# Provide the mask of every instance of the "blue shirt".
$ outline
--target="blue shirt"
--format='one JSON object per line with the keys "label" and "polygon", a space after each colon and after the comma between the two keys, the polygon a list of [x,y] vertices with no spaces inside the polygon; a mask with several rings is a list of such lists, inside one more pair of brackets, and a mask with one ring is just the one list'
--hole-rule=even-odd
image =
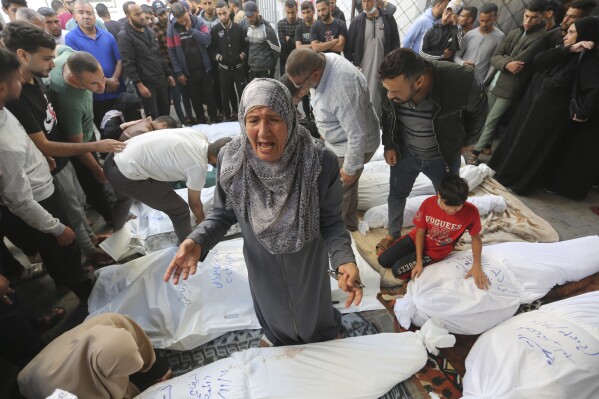
{"label": "blue shirt", "polygon": [[[102,67],[104,74],[106,78],[111,78],[114,74],[117,62],[121,60],[121,58],[115,38],[108,32],[104,30],[96,28],[96,38],[92,39],[83,32],[78,25],[73,30],[68,33],[65,38],[65,44],[73,49],[77,51],[86,51],[93,55],[98,61]],[[124,91],[124,86],[121,81],[119,89],[114,92],[99,94],[93,94],[94,101],[103,101],[115,99]]]}
{"label": "blue shirt", "polygon": [[419,55],[424,35],[430,29],[437,20],[433,16],[431,8],[425,10],[423,14],[415,20],[403,39],[402,44],[402,48],[410,48]]}

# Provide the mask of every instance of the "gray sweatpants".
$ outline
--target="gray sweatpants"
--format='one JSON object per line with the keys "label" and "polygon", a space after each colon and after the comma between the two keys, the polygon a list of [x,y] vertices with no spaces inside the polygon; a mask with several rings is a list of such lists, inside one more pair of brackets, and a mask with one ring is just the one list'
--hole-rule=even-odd
{"label": "gray sweatpants", "polygon": [[123,227],[128,218],[129,212],[133,199],[135,199],[149,206],[154,209],[164,212],[171,220],[178,238],[181,243],[192,231],[191,225],[190,210],[188,204],[175,192],[170,183],[151,179],[141,180],[131,180],[124,176],[120,171],[113,158],[113,154],[109,154],[104,163],[104,173],[115,191],[116,197],[116,202],[113,208],[113,223],[115,231]]}
{"label": "gray sweatpants", "polygon": [[94,255],[98,251],[91,241],[94,234],[88,223],[86,215],[82,204],[85,203],[85,196],[76,175],[74,167],[69,161],[63,169],[58,173],[54,175],[54,184],[59,193],[66,216],[76,235],[76,241],[87,257]]}

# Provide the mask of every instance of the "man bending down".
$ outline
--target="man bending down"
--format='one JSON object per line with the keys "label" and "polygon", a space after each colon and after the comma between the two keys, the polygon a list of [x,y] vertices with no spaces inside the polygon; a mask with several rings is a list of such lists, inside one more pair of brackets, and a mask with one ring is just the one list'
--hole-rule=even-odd
{"label": "man bending down", "polygon": [[[184,128],[149,132],[131,139],[127,141],[126,151],[108,156],[104,164],[105,175],[113,187],[117,198],[113,211],[113,222],[115,231],[123,227],[127,220],[133,198],[168,215],[172,222],[179,241],[182,242],[192,231],[189,208],[195,216],[197,224],[205,218],[201,201],[201,190],[205,185],[208,164],[216,166],[218,152],[232,139],[224,138],[210,144],[203,134],[190,128]],[[175,192],[169,182],[186,181],[189,205]]]}

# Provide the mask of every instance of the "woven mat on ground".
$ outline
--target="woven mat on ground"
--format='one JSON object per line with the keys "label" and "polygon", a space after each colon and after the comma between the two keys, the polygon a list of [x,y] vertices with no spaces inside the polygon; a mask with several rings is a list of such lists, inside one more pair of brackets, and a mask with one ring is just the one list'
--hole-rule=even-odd
{"label": "woven mat on ground", "polygon": [[[537,215],[494,179],[487,177],[480,186],[473,190],[471,195],[478,196],[489,194],[499,195],[504,197],[508,206],[505,212],[499,213],[489,213],[481,218],[482,230],[481,235],[484,245],[496,243],[524,241],[531,242],[559,242],[559,235],[549,223]],[[367,261],[381,276],[381,288],[396,288],[403,285],[402,281],[394,278],[390,269],[382,268],[378,263],[375,251],[375,246],[387,233],[387,229],[379,228],[370,230],[366,235],[356,232],[352,233],[360,253]],[[465,250],[470,249],[471,241],[469,234],[464,234],[456,246],[456,250]],[[402,234],[409,232],[414,226],[402,229]]]}

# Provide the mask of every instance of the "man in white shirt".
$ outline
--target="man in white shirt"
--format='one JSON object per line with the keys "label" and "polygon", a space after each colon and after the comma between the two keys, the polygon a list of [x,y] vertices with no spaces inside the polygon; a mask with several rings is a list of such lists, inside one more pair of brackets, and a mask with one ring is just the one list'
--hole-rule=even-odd
{"label": "man in white shirt", "polygon": [[[215,166],[220,149],[229,142],[231,138],[223,138],[210,145],[205,135],[191,128],[169,129],[147,133],[128,140],[126,149],[120,153],[108,156],[104,164],[104,171],[115,192],[117,200],[113,209],[113,223],[115,231],[123,227],[127,220],[133,198],[168,215],[172,222],[179,241],[182,242],[192,231],[189,209],[195,215],[197,224],[205,218],[201,201],[201,190],[205,184],[208,164]],[[175,192],[169,182],[186,181],[189,205]]]}
{"label": "man in white shirt", "polygon": [[36,11],[45,18],[45,31],[52,35],[57,45],[65,43],[65,35],[70,32],[62,29],[61,26],[60,21],[56,13],[52,8],[48,7],[41,7]]}
{"label": "man in white shirt", "polygon": [[481,9],[479,15],[479,25],[477,29],[473,29],[464,35],[462,44],[460,50],[454,55],[454,62],[461,65],[467,65],[474,68],[475,74],[479,82],[484,82],[490,69],[490,62],[495,50],[498,45],[504,38],[504,33],[493,26],[497,18],[498,7],[493,3],[487,3]]}

